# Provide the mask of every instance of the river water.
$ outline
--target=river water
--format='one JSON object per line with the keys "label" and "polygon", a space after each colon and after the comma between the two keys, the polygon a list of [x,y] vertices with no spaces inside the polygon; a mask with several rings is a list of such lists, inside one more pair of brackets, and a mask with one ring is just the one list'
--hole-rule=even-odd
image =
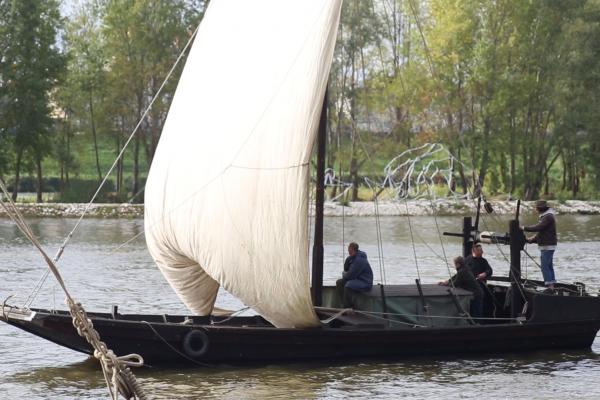
{"label": "river water", "polygon": [[[473,356],[466,358],[445,357],[404,359],[399,361],[360,360],[331,363],[300,363],[238,367],[223,365],[201,369],[163,369],[149,368],[134,371],[151,399],[253,399],[276,398],[296,399],[389,398],[518,398],[550,399],[575,397],[590,399],[600,399],[600,339],[596,338],[591,350],[562,352],[548,351],[520,354]],[[118,304],[122,313],[187,313],[157,270],[146,251],[143,235],[124,247],[118,247],[143,231],[143,220],[91,219],[84,221],[65,251],[60,267],[72,295],[91,311],[109,311],[111,304]],[[356,217],[325,219],[325,284],[333,284],[340,273],[347,241],[357,241],[369,256],[377,281],[384,280],[388,283],[412,283],[417,276],[426,284],[448,278],[449,270],[445,261],[460,253],[459,239],[445,237],[441,241],[438,232],[461,230],[461,219],[456,217],[389,217],[383,218]],[[98,363],[84,355],[58,346],[4,324],[0,324],[0,398],[5,399],[103,399],[109,396]],[[558,218],[560,244],[555,256],[555,268],[558,279],[565,282],[584,281],[592,293],[600,292],[600,216],[579,216],[563,215]],[[0,218],[0,297],[14,296],[10,302],[19,305],[24,303],[45,270],[41,258],[19,233],[10,220]],[[30,219],[33,230],[49,253],[53,255],[75,223],[73,219],[47,219]],[[33,306],[64,309],[63,295],[49,277],[33,302]],[[497,275],[507,275],[508,248],[488,244],[484,250]],[[483,229],[506,232],[508,217],[483,220]],[[244,305],[226,293],[221,293],[217,305],[237,310]],[[523,274],[539,280],[542,276],[532,260],[524,262]],[[530,245],[527,251],[537,260],[538,250]],[[535,216],[525,216],[524,223],[534,222]]]}

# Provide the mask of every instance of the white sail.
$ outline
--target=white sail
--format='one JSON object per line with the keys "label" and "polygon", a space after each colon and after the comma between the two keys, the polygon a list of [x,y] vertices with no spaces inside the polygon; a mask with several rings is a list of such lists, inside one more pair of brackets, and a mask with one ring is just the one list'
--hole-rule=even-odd
{"label": "white sail", "polygon": [[145,191],[145,231],[149,250],[163,274],[187,307],[199,316],[212,312],[219,284],[278,327],[305,327],[319,324],[310,299],[308,264],[308,187],[309,159],[316,133],[334,47],[342,0],[211,0],[186,63],[153,161]]}

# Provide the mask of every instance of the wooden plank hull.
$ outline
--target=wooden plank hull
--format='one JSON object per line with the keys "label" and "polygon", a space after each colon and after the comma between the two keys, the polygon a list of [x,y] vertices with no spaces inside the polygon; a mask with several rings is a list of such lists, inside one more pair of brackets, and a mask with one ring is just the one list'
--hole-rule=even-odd
{"label": "wooden plank hull", "polygon": [[[324,359],[330,360],[357,357],[399,357],[444,354],[493,353],[527,351],[545,349],[585,349],[591,346],[600,327],[600,320],[587,320],[560,322],[532,322],[441,328],[406,328],[402,329],[355,327],[327,327],[312,329],[282,329],[266,326],[230,326],[192,323],[157,322],[158,316],[151,322],[143,322],[142,315],[137,321],[134,316],[128,316],[130,320],[112,318],[108,315],[89,313],[91,318],[102,339],[118,355],[133,353],[141,354],[147,364],[243,362]],[[91,354],[91,348],[76,332],[67,313],[53,313],[45,310],[21,311],[13,309],[10,313],[5,313],[0,318],[10,324],[61,345],[87,354]],[[191,348],[188,335],[198,336],[202,343]]]}

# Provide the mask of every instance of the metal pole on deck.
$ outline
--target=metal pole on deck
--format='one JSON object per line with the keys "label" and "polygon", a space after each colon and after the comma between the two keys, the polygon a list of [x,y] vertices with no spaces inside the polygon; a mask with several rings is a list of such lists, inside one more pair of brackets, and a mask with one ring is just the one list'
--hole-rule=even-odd
{"label": "metal pole on deck", "polygon": [[328,95],[326,90],[323,102],[318,131],[317,146],[317,163],[315,207],[315,226],[313,247],[311,289],[313,306],[322,306],[323,268],[324,249],[323,246],[323,221],[324,199],[325,162],[326,150],[327,107]]}

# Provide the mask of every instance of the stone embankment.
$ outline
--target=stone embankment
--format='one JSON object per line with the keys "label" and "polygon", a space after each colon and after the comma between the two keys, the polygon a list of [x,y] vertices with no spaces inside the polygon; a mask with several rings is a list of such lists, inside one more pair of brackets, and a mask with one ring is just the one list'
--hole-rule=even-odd
{"label": "stone embankment", "polygon": [[[477,205],[477,200],[469,200],[439,199],[434,201],[424,200],[392,201],[379,201],[377,206],[372,202],[352,202],[345,207],[338,203],[326,203],[324,211],[327,216],[374,216],[376,208],[379,215],[384,216],[403,216],[407,215],[414,216],[441,215],[471,215],[475,213]],[[562,202],[549,201],[550,206],[560,214],[600,214],[600,201],[589,201],[570,200]],[[490,201],[495,214],[515,214],[517,201]],[[521,213],[534,213],[535,201],[521,202]]]}
{"label": "stone embankment", "polygon": [[[87,207],[87,204],[73,203],[18,203],[17,207],[24,217],[57,217],[76,218],[81,216]],[[86,214],[87,217],[106,218],[139,218],[143,217],[145,207],[141,204],[91,204]],[[0,207],[0,217],[7,217],[5,210]]]}
{"label": "stone embankment", "polygon": [[[382,216],[400,216],[409,215],[413,216],[442,215],[467,215],[474,214],[476,206],[476,201],[470,200],[439,199],[434,201],[424,200],[394,201],[366,202],[352,202],[345,207],[339,203],[325,202],[325,216],[373,216],[377,212]],[[31,217],[60,217],[75,218],[81,216],[87,204],[75,204],[43,203],[39,204],[27,203],[21,203],[17,205],[24,216]],[[103,218],[142,218],[144,213],[144,206],[140,204],[92,204],[86,215],[90,217]],[[589,201],[569,200],[562,202],[550,201],[550,205],[560,214],[600,214],[600,201]],[[514,214],[516,207],[516,201],[491,201],[496,214]],[[521,206],[523,213],[532,213],[535,202],[523,202]],[[6,217],[5,211],[0,207],[0,217]]]}

